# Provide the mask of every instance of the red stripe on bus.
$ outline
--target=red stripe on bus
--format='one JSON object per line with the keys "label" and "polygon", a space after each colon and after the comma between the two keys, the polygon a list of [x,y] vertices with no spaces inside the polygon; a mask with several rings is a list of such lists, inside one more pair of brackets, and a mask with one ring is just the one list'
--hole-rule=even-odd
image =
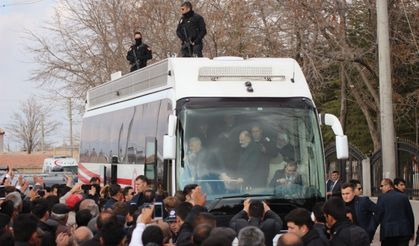
{"label": "red stripe on bus", "polygon": [[88,176],[89,176],[89,178],[95,177],[99,177],[100,175],[93,172],[89,170],[85,167],[84,167],[82,163],[79,163],[79,169]]}
{"label": "red stripe on bus", "polygon": [[132,179],[118,178],[117,179],[117,183],[119,184],[128,185],[132,185]]}

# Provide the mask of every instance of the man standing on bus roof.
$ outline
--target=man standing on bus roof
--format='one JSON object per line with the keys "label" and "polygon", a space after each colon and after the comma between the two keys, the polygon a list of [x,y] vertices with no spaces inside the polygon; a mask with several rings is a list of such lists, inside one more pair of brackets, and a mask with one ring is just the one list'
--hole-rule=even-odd
{"label": "man standing on bus roof", "polygon": [[177,35],[180,39],[182,41],[181,50],[182,57],[194,57],[192,56],[202,57],[203,42],[202,41],[207,32],[205,22],[202,16],[195,13],[192,9],[192,5],[188,0],[182,3],[180,10],[182,14],[182,16],[178,24],[176,32]]}
{"label": "man standing on bus roof", "polygon": [[147,66],[147,60],[153,59],[152,58],[152,52],[150,47],[146,44],[142,42],[142,36],[141,32],[137,31],[134,34],[135,43],[132,45],[127,53],[126,59],[128,60],[131,66],[130,70],[131,72],[136,70]]}

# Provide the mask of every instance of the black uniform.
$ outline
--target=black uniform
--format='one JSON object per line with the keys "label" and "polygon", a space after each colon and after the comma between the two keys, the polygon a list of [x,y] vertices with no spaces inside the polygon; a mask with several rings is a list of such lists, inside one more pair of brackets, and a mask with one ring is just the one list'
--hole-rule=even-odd
{"label": "black uniform", "polygon": [[183,57],[189,57],[194,56],[203,57],[202,53],[203,45],[202,40],[206,34],[206,29],[205,22],[202,16],[198,15],[191,10],[183,15],[179,22],[176,32],[178,37],[181,39],[182,43],[181,49],[181,53]]}
{"label": "black uniform", "polygon": [[152,59],[152,52],[148,45],[144,43],[140,40],[136,40],[135,44],[131,46],[130,50],[127,53],[127,60],[130,62],[131,68],[130,70],[131,72],[144,67],[147,65],[147,60]]}

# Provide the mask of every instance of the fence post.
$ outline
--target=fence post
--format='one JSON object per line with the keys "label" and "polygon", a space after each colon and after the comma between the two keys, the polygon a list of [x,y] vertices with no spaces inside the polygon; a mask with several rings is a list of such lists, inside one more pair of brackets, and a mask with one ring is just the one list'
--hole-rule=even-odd
{"label": "fence post", "polygon": [[371,196],[372,192],[371,191],[371,170],[370,159],[368,158],[362,160],[362,177],[363,191],[363,195],[367,196]]}

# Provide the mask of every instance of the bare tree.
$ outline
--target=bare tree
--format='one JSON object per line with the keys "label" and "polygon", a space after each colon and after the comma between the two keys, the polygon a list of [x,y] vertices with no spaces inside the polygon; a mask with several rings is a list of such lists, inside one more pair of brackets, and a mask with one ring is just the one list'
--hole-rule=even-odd
{"label": "bare tree", "polygon": [[14,113],[12,117],[10,125],[7,128],[11,135],[20,143],[23,150],[30,154],[42,144],[42,138],[46,138],[52,134],[56,130],[59,125],[56,121],[50,119],[50,109],[46,107],[41,105],[37,102],[35,98],[31,97],[25,101],[20,104],[19,111]]}
{"label": "bare tree", "polygon": [[[204,43],[204,55],[208,57],[227,55],[269,57],[291,57],[296,59],[302,67],[315,99],[319,108],[331,108],[338,114],[343,125],[349,120],[353,120],[354,115],[348,108],[353,107],[363,117],[362,124],[368,129],[363,134],[365,138],[369,138],[374,151],[380,149],[378,79],[376,39],[375,1],[367,0],[348,1],[344,0],[318,0],[312,1],[290,0],[286,1],[272,0],[261,1],[257,0],[210,0],[208,1],[193,1],[194,9],[206,19],[207,33]],[[117,71],[128,72],[128,64],[125,58],[126,53],[132,41],[132,33],[137,30],[142,31],[144,41],[151,46],[153,53],[153,62],[165,58],[169,52],[178,52],[181,44],[175,33],[176,26],[180,18],[180,1],[152,0],[59,0],[54,21],[45,27],[45,31],[49,35],[30,33],[33,40],[30,50],[35,54],[35,62],[41,65],[38,70],[33,71],[33,79],[39,81],[46,88],[52,89],[68,96],[84,100],[87,89],[108,81],[111,73]],[[415,114],[418,103],[419,87],[417,83],[419,60],[418,36],[419,26],[418,3],[414,0],[391,1],[390,11],[394,90],[396,127],[402,131],[408,132],[416,127],[417,121]]]}

